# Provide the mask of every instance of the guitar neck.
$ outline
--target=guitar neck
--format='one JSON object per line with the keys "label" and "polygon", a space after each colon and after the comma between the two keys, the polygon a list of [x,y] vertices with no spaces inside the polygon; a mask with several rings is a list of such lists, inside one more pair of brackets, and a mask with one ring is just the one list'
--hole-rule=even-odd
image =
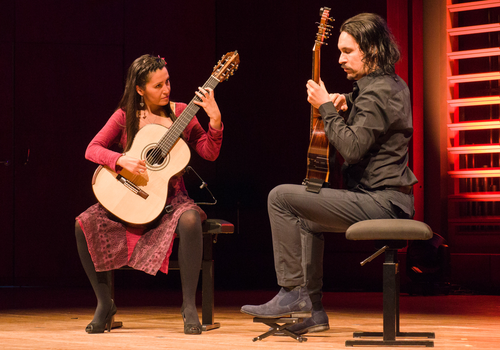
{"label": "guitar neck", "polygon": [[[320,48],[316,43],[313,49],[312,68],[312,80],[319,84],[320,82],[320,70],[321,66],[320,61],[321,57],[320,52]],[[315,123],[316,119],[320,118],[319,110],[311,105],[310,126],[310,137],[312,136]]]}
{"label": "guitar neck", "polygon": [[[168,154],[179,138],[189,123],[193,118],[200,108],[199,106],[194,103],[194,101],[202,102],[201,100],[196,94],[185,109],[172,125],[168,132],[162,137],[158,144],[162,151],[162,155],[165,156]],[[211,75],[202,87],[204,89],[208,88],[215,89],[219,82],[216,78]]]}

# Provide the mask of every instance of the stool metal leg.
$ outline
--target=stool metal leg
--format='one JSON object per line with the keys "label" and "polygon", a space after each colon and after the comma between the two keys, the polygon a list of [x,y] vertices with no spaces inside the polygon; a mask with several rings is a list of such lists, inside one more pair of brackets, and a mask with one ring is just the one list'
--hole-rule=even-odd
{"label": "stool metal leg", "polygon": [[[109,282],[110,284],[111,297],[114,301],[115,298],[114,277],[115,272],[113,269],[111,272],[111,278]],[[123,322],[121,321],[117,321],[115,320],[115,316],[112,317],[111,328],[114,329],[123,327]]]}
{"label": "stool metal leg", "polygon": [[396,336],[403,337],[418,337],[435,338],[435,333],[419,332],[400,332],[400,316],[399,303],[400,283],[399,266],[397,258],[397,249],[386,249],[385,254],[385,261],[383,267],[383,332],[355,332],[353,335],[354,338],[368,337],[382,337],[384,340],[347,340],[345,344],[347,346],[363,345],[386,346],[419,346],[434,347],[434,342],[427,340],[396,340]]}
{"label": "stool metal leg", "polygon": [[204,235],[202,269],[202,330],[205,331],[220,328],[220,323],[214,321],[214,268],[212,244],[213,235]]}
{"label": "stool metal leg", "polygon": [[383,337],[384,341],[394,341],[396,337],[396,312],[399,311],[397,306],[396,283],[397,277],[399,276],[398,265],[395,261],[394,255],[398,252],[394,250],[390,250],[386,252],[385,259],[383,266]]}

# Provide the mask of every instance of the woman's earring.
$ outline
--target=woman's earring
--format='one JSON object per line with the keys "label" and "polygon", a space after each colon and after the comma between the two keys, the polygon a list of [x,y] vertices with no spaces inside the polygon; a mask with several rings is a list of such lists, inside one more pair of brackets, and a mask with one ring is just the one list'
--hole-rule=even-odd
{"label": "woman's earring", "polygon": [[140,104],[141,108],[144,107],[144,99],[142,95],[141,96]]}

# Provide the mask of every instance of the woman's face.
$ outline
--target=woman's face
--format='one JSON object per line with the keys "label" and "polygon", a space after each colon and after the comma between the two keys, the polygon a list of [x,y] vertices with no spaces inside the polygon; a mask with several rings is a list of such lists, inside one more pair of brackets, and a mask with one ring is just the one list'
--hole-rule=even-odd
{"label": "woman's face", "polygon": [[169,98],[171,89],[170,84],[170,78],[166,67],[155,71],[150,74],[149,80],[146,84],[145,89],[141,89],[140,87],[137,87],[138,93],[142,95],[146,104],[150,109],[154,109],[158,106],[166,106],[169,102]]}

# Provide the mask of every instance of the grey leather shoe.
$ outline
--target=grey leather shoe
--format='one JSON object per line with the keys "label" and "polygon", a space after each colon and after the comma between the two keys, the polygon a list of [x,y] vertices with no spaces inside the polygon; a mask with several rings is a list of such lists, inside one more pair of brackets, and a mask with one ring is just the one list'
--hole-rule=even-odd
{"label": "grey leather shoe", "polygon": [[[319,311],[312,311],[312,317],[304,319],[304,321],[300,323],[295,324],[286,328],[290,331],[298,335],[309,333],[319,332],[324,331],[330,329],[329,324],[329,319],[324,309]],[[285,336],[285,334],[281,332],[277,332],[273,335],[280,336]]]}
{"label": "grey leather shoe", "polygon": [[312,308],[312,303],[309,297],[308,292],[306,287],[297,287],[290,291],[286,291],[283,287],[273,299],[266,303],[261,305],[243,305],[240,312],[246,313],[253,316],[265,318],[274,318],[284,316],[296,312],[310,312]]}

